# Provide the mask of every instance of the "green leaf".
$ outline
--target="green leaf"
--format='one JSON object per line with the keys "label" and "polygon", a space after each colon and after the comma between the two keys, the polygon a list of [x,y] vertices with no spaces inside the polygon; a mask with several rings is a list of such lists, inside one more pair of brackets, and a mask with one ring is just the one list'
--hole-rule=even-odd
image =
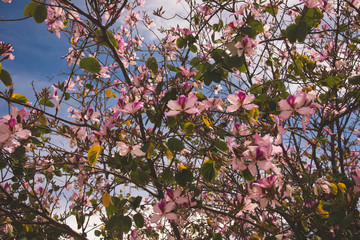
{"label": "green leaf", "polygon": [[189,47],[189,48],[191,52],[196,53],[198,49],[196,46],[197,45],[191,44]]}
{"label": "green leaf", "polygon": [[185,169],[181,171],[176,173],[175,175],[175,179],[178,184],[182,187],[184,187],[189,183],[193,181],[193,176],[192,172],[188,169]]}
{"label": "green leaf", "polygon": [[209,71],[204,74],[204,77],[203,75],[205,85],[209,86],[212,82],[220,83],[220,82],[222,79],[222,75],[219,71],[213,70],[214,71]]}
{"label": "green leaf", "polygon": [[339,86],[337,85],[343,81],[338,77],[334,76],[329,76],[331,77],[328,77],[320,82],[323,86],[327,86],[328,87],[333,88],[337,86]]}
{"label": "green leaf", "polygon": [[310,28],[314,27],[318,24],[319,24],[322,18],[323,18],[323,14],[320,9],[315,7],[316,8],[309,8],[304,17],[304,21]]}
{"label": "green leaf", "polygon": [[289,25],[286,29],[286,36],[288,39],[290,43],[295,43],[298,38],[297,24],[296,26],[296,24],[293,24]]}
{"label": "green leaf", "polygon": [[196,67],[199,63],[200,65],[200,61],[198,57],[193,57],[195,58],[191,59],[190,64],[192,67]]}
{"label": "green leaf", "polygon": [[216,149],[217,149],[222,152],[227,152],[228,150],[227,143],[223,141],[219,140],[217,141],[216,141],[214,145]]}
{"label": "green leaf", "polygon": [[142,197],[141,196],[137,196],[136,199],[135,197],[131,203],[131,205],[134,210],[139,207],[142,200]]}
{"label": "green leaf", "polygon": [[71,96],[70,95],[70,94],[66,92],[65,95],[65,100],[69,100]]}
{"label": "green leaf", "polygon": [[241,31],[243,34],[248,36],[249,37],[254,39],[257,35],[257,31],[254,28],[250,27],[244,27]]}
{"label": "green leaf", "polygon": [[151,70],[153,77],[155,77],[158,71],[158,64],[156,59],[152,56],[150,56],[146,62],[146,67]]}
{"label": "green leaf", "polygon": [[47,17],[47,10],[45,6],[41,4],[37,4],[39,5],[35,8],[35,10],[32,15],[36,23],[40,24],[40,23],[44,22]]}
{"label": "green leaf", "polygon": [[44,98],[40,100],[39,103],[41,105],[48,106],[46,107],[51,107],[51,108],[55,106],[54,103],[53,103],[48,99],[44,99]]}
{"label": "green leaf", "polygon": [[231,56],[225,55],[224,60],[224,62],[229,69],[233,68],[233,67],[237,68],[243,65],[244,63],[244,57],[238,57],[237,53],[236,55]]}
{"label": "green leaf", "polygon": [[187,43],[186,44],[186,40],[182,39],[184,38],[179,37],[176,42],[177,47],[181,49],[181,48],[185,47]]}
{"label": "green leaf", "polygon": [[253,28],[259,33],[263,33],[264,31],[264,27],[262,23],[263,22],[261,22],[258,20],[254,20],[250,22],[249,25]]}
{"label": "green leaf", "polygon": [[296,30],[297,30],[298,37],[297,38],[299,43],[301,43],[305,41],[308,31],[308,27],[304,22],[300,22],[297,26]]}
{"label": "green leaf", "polygon": [[144,221],[145,223],[144,217],[140,214],[138,213],[134,215],[133,218],[134,221],[138,229],[139,228],[143,228],[144,226]]}
{"label": "green leaf", "polygon": [[246,169],[242,171],[242,174],[245,179],[250,182],[252,182],[256,179],[254,177],[249,170],[250,169]]}
{"label": "green leaf", "polygon": [[262,92],[262,86],[257,84],[253,84],[251,87],[250,92],[252,94],[261,94]]}
{"label": "green leaf", "polygon": [[168,64],[166,65],[169,70],[172,71],[176,72],[180,72],[180,69],[172,65]]}
{"label": "green leaf", "polygon": [[182,141],[176,138],[171,138],[167,141],[167,145],[169,149],[173,152],[179,152],[183,150],[184,149],[184,145]]}
{"label": "green leaf", "polygon": [[12,99],[18,102],[26,104],[28,102],[28,98],[20,94],[14,94],[11,96],[11,100]]}
{"label": "green leaf", "polygon": [[101,66],[96,58],[92,57],[85,57],[80,60],[80,68],[84,69],[84,70],[94,74],[99,73],[101,70]]}
{"label": "green leaf", "polygon": [[201,174],[204,180],[208,182],[213,182],[215,179],[217,175],[218,170],[217,169],[216,170],[214,165],[215,163],[216,162],[211,159],[205,160],[201,167]]}
{"label": "green leaf", "polygon": [[119,230],[121,227],[121,216],[117,215],[115,215],[111,217],[105,224],[105,228],[110,231]]}
{"label": "green leaf", "polygon": [[125,233],[129,232],[131,228],[132,222],[131,218],[128,216],[123,216],[122,220],[123,226],[123,230]]}
{"label": "green leaf", "polygon": [[[95,32],[96,36],[96,40],[100,42],[101,42],[101,44],[107,47],[110,47],[107,42],[103,41],[102,38],[102,31],[103,30],[99,29]],[[107,30],[106,33],[108,38],[113,46],[116,48],[118,47],[118,43],[111,31]]]}
{"label": "green leaf", "polygon": [[34,12],[38,5],[39,4],[33,1],[32,1],[26,5],[24,9],[23,14],[26,17],[32,17]]}
{"label": "green leaf", "polygon": [[1,81],[5,84],[4,85],[8,87],[12,85],[12,79],[9,73],[9,72],[4,69],[1,69],[0,76]]}
{"label": "green leaf", "polygon": [[221,233],[215,233],[217,234],[213,234],[213,240],[222,240],[223,239]]}
{"label": "green leaf", "polygon": [[357,85],[360,84],[360,75],[355,75],[348,78],[348,80],[349,84],[353,85]]}

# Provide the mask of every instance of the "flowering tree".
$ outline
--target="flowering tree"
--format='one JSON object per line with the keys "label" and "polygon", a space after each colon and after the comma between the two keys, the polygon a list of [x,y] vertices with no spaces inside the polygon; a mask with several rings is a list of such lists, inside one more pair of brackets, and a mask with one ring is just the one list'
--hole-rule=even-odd
{"label": "flowering tree", "polygon": [[[69,0],[36,1],[28,2],[24,9],[24,16],[47,25],[49,31],[69,40],[69,51],[65,57],[68,67],[64,80],[34,93],[36,100],[29,104],[27,96],[19,95],[6,67],[6,61],[14,59],[11,43],[0,42],[1,80],[4,85],[0,98],[9,105],[9,112],[0,119],[0,197],[0,235],[2,239],[89,239],[91,233],[102,239],[310,239],[330,238],[352,239],[360,235],[359,199],[360,193],[359,140],[360,74],[359,48],[360,0],[249,1],[231,0],[176,1],[188,11],[170,18],[161,6],[152,13],[146,11],[145,0],[119,0],[105,1],[87,0],[78,5]],[[181,18],[181,26],[165,28],[154,25],[154,18],[165,22]],[[68,145],[60,144],[58,138]]]}

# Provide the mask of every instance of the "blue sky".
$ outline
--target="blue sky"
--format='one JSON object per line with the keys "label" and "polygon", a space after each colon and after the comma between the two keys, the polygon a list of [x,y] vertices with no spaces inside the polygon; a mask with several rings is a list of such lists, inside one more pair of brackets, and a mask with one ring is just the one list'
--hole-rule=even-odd
{"label": "blue sky", "polygon": [[[47,31],[47,25],[44,23],[38,24],[31,18],[20,21],[0,21],[0,41],[13,44],[15,60],[12,61],[8,60],[2,62],[2,68],[7,70],[11,74],[14,84],[15,92],[27,96],[32,101],[34,101],[34,94],[30,83],[34,81],[37,89],[39,90],[43,87],[52,85],[48,78],[61,73],[61,70],[66,70],[66,61],[60,58],[66,55],[69,45],[64,37],[59,39],[56,35]],[[11,4],[0,1],[0,16],[4,19],[17,19],[23,17],[23,9],[30,0],[13,0]],[[0,102],[0,112],[4,113],[7,109],[5,102]],[[6,89],[4,85],[0,83],[0,91]],[[55,78],[56,82],[61,79],[64,80],[64,76]]]}

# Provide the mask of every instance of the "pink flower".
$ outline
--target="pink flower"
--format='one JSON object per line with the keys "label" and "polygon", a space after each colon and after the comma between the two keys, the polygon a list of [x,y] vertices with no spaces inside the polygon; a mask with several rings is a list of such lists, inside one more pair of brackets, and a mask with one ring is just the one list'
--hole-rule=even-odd
{"label": "pink flower", "polygon": [[179,188],[174,191],[173,189],[168,189],[166,195],[166,200],[169,202],[174,202],[180,205],[183,204],[190,202],[188,201],[190,200],[186,197],[180,197],[182,190],[183,189]]}
{"label": "pink flower", "polygon": [[136,113],[137,111],[141,109],[144,105],[144,103],[142,102],[132,102],[134,103],[129,103],[124,106],[123,110],[121,110],[122,112],[132,114]]}
{"label": "pink flower", "polygon": [[156,214],[151,215],[150,218],[151,223],[155,223],[159,221],[162,217],[166,217],[169,220],[175,221],[177,220],[177,216],[175,213],[171,212],[174,208],[175,206],[175,202],[171,202],[165,203],[167,202],[163,199],[153,206],[154,211]]}
{"label": "pink flower", "polygon": [[142,20],[139,14],[135,12],[132,10],[130,11],[129,11],[127,16],[124,19],[125,23],[131,27],[134,27],[138,21],[142,21]]}
{"label": "pink flower", "polygon": [[312,8],[319,7],[320,5],[319,1],[317,0],[300,0],[304,2],[307,8]]}
{"label": "pink flower", "polygon": [[190,95],[188,99],[185,95],[181,95],[176,101],[174,100],[168,101],[170,102],[166,105],[172,110],[165,114],[166,117],[170,116],[174,116],[182,112],[185,112],[189,114],[195,114],[199,112],[199,111],[200,110],[195,107],[194,106],[197,101],[197,97],[194,95]]}
{"label": "pink flower", "polygon": [[126,156],[130,151],[133,155],[138,156],[144,156],[145,154],[142,150],[141,152],[141,147],[140,145],[136,145],[132,146],[125,143],[121,141],[117,143],[117,146],[120,148],[119,153],[122,156]]}
{"label": "pink flower", "polygon": [[251,199],[246,196],[244,197],[239,194],[238,194],[236,198],[237,198],[239,209],[240,207],[240,211],[236,214],[236,217],[238,217],[242,215],[243,213],[243,211],[249,211],[253,210],[258,207],[258,204],[253,203],[252,204]]}
{"label": "pink flower", "polygon": [[201,102],[200,102],[198,107],[200,111],[203,111],[212,108],[217,109],[222,112],[223,110],[222,106],[223,102],[221,98],[209,98],[205,100],[204,100]]}
{"label": "pink flower", "polygon": [[182,71],[182,75],[189,78],[190,77],[196,74],[196,71],[191,71],[190,68],[182,67],[184,66],[179,66],[179,67]]}
{"label": "pink flower", "polygon": [[352,177],[355,183],[354,189],[354,193],[356,193],[360,192],[360,168],[358,167],[357,166],[354,172],[355,174],[352,175]]}
{"label": "pink flower", "polygon": [[16,107],[12,107],[11,115],[4,115],[0,121],[0,146],[1,146],[10,153],[14,151],[16,147],[20,146],[20,143],[14,138],[16,137],[19,139],[26,139],[31,136],[31,132],[28,130],[22,128],[22,124],[17,122],[17,118],[15,117],[20,116],[21,121],[22,120],[29,115],[28,114],[27,112],[22,110],[18,111]]}
{"label": "pink flower", "polygon": [[281,110],[282,111],[279,116],[280,120],[285,120],[289,119],[289,118],[293,112],[297,112],[302,115],[311,115],[315,113],[315,109],[309,106],[304,106],[308,99],[307,98],[306,93],[300,90],[298,91],[297,91],[296,95],[290,95],[286,100],[282,100],[278,103]]}
{"label": "pink flower", "polygon": [[250,135],[249,126],[245,124],[241,124],[237,122],[231,127],[231,132],[236,135],[237,134],[242,135],[240,136]]}
{"label": "pink flower", "polygon": [[100,113],[98,112],[94,112],[94,109],[91,107],[90,107],[87,112],[85,116],[84,117],[85,120],[91,120],[95,123],[100,123],[99,116],[100,118]]}
{"label": "pink flower", "polygon": [[238,52],[238,56],[240,57],[244,54],[247,56],[251,56],[256,55],[256,46],[258,42],[258,41],[248,37],[249,36],[244,37],[241,41],[235,44],[235,48],[236,47]]}
{"label": "pink flower", "polygon": [[245,108],[247,110],[251,110],[255,108],[258,108],[258,106],[254,104],[251,104],[255,98],[254,95],[246,95],[246,93],[242,91],[238,91],[240,92],[235,92],[235,94],[230,95],[227,97],[228,101],[233,105],[231,105],[227,108],[227,112],[234,112],[240,108],[241,107]]}

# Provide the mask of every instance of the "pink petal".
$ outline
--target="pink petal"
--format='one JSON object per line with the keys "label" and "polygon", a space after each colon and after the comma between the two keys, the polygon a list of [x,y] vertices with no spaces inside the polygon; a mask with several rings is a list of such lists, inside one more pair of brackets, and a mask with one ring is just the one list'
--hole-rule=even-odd
{"label": "pink petal", "polygon": [[185,111],[185,112],[189,114],[195,114],[199,112],[199,109],[196,108],[192,108]]}
{"label": "pink petal", "polygon": [[298,109],[295,111],[302,115],[311,115],[315,113],[315,110],[313,108],[307,107],[303,107]]}
{"label": "pink petal", "polygon": [[258,161],[257,164],[259,168],[259,169],[267,171],[268,170],[272,167],[272,163],[269,161],[267,160],[263,160],[265,161]]}
{"label": "pink petal", "polygon": [[181,110],[181,106],[176,102],[178,101],[172,100],[170,101],[169,101],[167,105],[170,109],[179,111]]}
{"label": "pink petal", "polygon": [[140,148],[142,148],[138,145],[135,146],[133,146],[133,148],[132,153],[137,156],[142,156],[146,155],[143,151],[142,152]]}
{"label": "pink petal", "polygon": [[176,203],[180,205],[184,204],[189,202],[189,201],[188,197],[180,197],[174,201],[176,202]]}
{"label": "pink petal", "polygon": [[175,202],[168,202],[165,207],[164,212],[164,213],[168,213],[173,210],[173,209],[175,206]]}
{"label": "pink petal", "polygon": [[255,98],[255,96],[251,94],[252,95],[247,95],[243,102],[243,104],[247,104],[253,102]]}
{"label": "pink petal", "polygon": [[151,223],[155,223],[159,221],[161,217],[161,216],[162,215],[154,214],[150,216],[150,221]]}
{"label": "pink petal", "polygon": [[182,189],[180,188],[179,188],[175,190],[174,193],[174,199],[178,198],[181,194],[182,193]]}
{"label": "pink petal", "polygon": [[288,103],[286,100],[281,100],[278,104],[280,108],[280,110],[284,111],[288,111],[293,109],[292,108]]}
{"label": "pink petal", "polygon": [[290,115],[291,117],[292,111],[284,111],[280,113],[279,117],[281,120],[285,120],[289,119]]}
{"label": "pink petal", "polygon": [[243,109],[244,108],[247,110],[251,110],[255,108],[258,108],[258,106],[254,104],[246,104],[248,105],[243,105]]}
{"label": "pink petal", "polygon": [[164,114],[166,115],[164,116],[169,117],[174,116],[180,113],[180,111],[170,111]]}
{"label": "pink petal", "polygon": [[226,112],[234,112],[240,108],[240,105],[239,104],[236,104],[228,106]]}
{"label": "pink petal", "polygon": [[20,130],[16,132],[16,136],[17,136],[21,139],[25,139],[31,136],[31,132],[28,130],[23,129],[21,130]]}
{"label": "pink petal", "polygon": [[195,96],[190,96],[186,102],[184,107],[185,109],[192,108],[197,101],[197,97]]}
{"label": "pink petal", "polygon": [[167,213],[166,215],[165,213],[165,217],[169,220],[171,220],[176,221],[177,219],[177,215],[174,213]]}
{"label": "pink petal", "polygon": [[158,204],[155,204],[153,207],[154,212],[157,213],[162,214],[162,212],[158,206]]}
{"label": "pink petal", "polygon": [[231,104],[235,104],[238,105],[239,103],[239,97],[233,94],[231,96],[230,94],[227,98],[227,99]]}
{"label": "pink petal", "polygon": [[10,133],[7,127],[8,126],[3,125],[5,126],[1,126],[0,129],[0,143],[3,142],[7,141],[10,136],[10,134],[8,133]]}

